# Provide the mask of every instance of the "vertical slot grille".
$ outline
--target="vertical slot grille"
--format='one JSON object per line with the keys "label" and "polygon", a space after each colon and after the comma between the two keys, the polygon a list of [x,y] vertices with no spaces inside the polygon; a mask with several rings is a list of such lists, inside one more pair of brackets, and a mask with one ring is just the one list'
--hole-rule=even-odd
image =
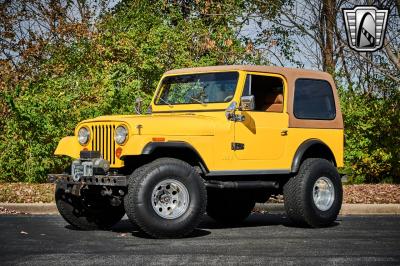
{"label": "vertical slot grille", "polygon": [[109,124],[102,125],[95,125],[91,126],[93,136],[92,139],[92,151],[99,151],[102,157],[106,160],[112,165],[116,164],[115,151],[115,144],[114,137],[115,125]]}

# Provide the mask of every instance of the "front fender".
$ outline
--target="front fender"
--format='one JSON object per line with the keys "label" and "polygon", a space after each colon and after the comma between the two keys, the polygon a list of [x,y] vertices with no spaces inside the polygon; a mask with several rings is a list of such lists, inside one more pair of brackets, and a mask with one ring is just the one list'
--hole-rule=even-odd
{"label": "front fender", "polygon": [[56,155],[64,155],[69,156],[76,159],[80,157],[80,151],[82,150],[82,146],[78,143],[77,138],[74,136],[69,136],[61,139],[54,153]]}

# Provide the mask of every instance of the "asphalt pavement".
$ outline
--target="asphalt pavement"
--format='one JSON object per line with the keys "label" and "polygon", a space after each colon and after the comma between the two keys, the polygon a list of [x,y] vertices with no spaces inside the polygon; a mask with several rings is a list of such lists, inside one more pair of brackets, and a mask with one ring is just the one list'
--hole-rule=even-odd
{"label": "asphalt pavement", "polygon": [[206,216],[199,229],[189,237],[182,239],[171,239],[161,240],[148,238],[127,220],[123,220],[114,227],[112,231],[78,231],[73,229],[59,216],[0,216],[0,265],[109,265],[120,264],[131,265],[138,264],[173,265],[202,264],[213,265],[300,265],[400,265],[400,216],[341,216],[332,227],[316,229],[294,227],[283,214],[262,214],[254,213],[244,223],[236,227],[223,227]]}

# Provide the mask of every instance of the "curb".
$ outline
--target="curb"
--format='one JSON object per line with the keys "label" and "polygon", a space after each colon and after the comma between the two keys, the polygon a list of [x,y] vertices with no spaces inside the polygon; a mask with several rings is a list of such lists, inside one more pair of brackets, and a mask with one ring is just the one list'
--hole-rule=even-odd
{"label": "curb", "polygon": [[[400,204],[343,204],[339,215],[400,215]],[[58,215],[59,213],[56,207],[55,203],[0,203],[0,208],[2,208],[20,213],[37,215],[41,214],[54,215]],[[271,213],[284,213],[285,211],[283,203],[276,203],[264,204],[257,203],[254,210],[261,211]]]}
{"label": "curb", "polygon": [[343,204],[341,210],[340,215],[400,215],[400,204]]}
{"label": "curb", "polygon": [[[351,215],[400,215],[400,204],[342,204],[341,210],[339,215],[344,215],[342,216]],[[256,210],[274,213],[280,213],[285,212],[284,205],[283,203],[268,204],[262,203],[263,204],[257,203],[255,207]]]}
{"label": "curb", "polygon": [[43,214],[54,215],[59,213],[55,204],[56,203],[0,203],[0,208],[3,208],[10,211],[14,211],[18,213],[25,214],[32,214],[36,215]]}

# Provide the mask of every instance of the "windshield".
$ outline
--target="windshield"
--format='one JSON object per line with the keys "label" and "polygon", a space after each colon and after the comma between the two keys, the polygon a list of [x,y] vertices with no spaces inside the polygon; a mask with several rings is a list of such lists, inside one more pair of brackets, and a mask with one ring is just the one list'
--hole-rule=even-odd
{"label": "windshield", "polygon": [[228,102],[233,99],[238,79],[238,72],[227,72],[225,73],[213,73],[197,74],[174,76],[167,77],[163,79],[161,87],[161,92],[159,96],[156,100],[155,104],[160,105],[191,104],[223,103]]}

